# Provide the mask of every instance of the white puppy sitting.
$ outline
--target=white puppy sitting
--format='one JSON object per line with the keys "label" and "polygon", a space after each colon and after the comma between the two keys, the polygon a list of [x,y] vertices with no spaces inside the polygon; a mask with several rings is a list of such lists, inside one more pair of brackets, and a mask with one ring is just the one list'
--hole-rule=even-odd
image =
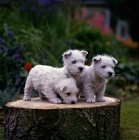
{"label": "white puppy sitting", "polygon": [[82,76],[84,72],[85,68],[86,55],[89,53],[87,51],[81,50],[82,51],[78,50],[74,49],[76,50],[69,50],[63,53],[63,59],[64,65],[63,70],[65,74],[69,77],[73,77],[76,80],[77,86],[79,89],[79,94],[81,94],[83,86],[83,84],[84,78],[83,80]]}
{"label": "white puppy sitting", "polygon": [[42,98],[43,99],[48,98],[49,101],[53,103],[62,103],[62,99],[65,103],[69,103],[73,104],[77,102],[77,95],[78,89],[76,86],[76,81],[72,78],[68,78],[63,72],[63,68],[56,68],[49,66],[38,65],[33,68],[30,71],[26,81],[24,91],[24,95],[23,100],[27,101],[31,100],[30,96],[31,94],[31,90],[34,89],[38,91],[41,99]]}
{"label": "white puppy sitting", "polygon": [[[114,67],[117,63],[117,60],[114,58],[110,56],[106,55],[98,55],[94,57],[93,56],[92,63],[90,66],[86,66],[86,68],[85,72],[83,76],[84,82],[84,90],[83,88],[84,95],[86,99],[86,102],[90,102],[89,103],[97,101],[100,102],[104,102],[104,93],[106,88],[106,84],[110,78],[111,79],[115,75],[114,71]],[[96,95],[96,99],[95,101],[94,95]]]}

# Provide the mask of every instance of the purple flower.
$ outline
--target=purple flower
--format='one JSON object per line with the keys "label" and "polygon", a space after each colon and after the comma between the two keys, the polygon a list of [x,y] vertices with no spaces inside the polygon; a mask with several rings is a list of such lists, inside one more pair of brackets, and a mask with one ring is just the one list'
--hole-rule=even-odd
{"label": "purple flower", "polygon": [[15,85],[18,86],[21,81],[21,75],[20,74],[16,74],[15,77],[16,80]]}
{"label": "purple flower", "polygon": [[8,36],[12,38],[14,38],[14,36],[15,36],[13,31],[9,30],[7,33]]}
{"label": "purple flower", "polygon": [[23,11],[27,10],[27,5],[20,5],[19,8],[22,12]]}
{"label": "purple flower", "polygon": [[9,52],[8,51],[8,50],[5,46],[1,46],[0,48],[0,52],[5,53]]}
{"label": "purple flower", "polygon": [[137,83],[139,83],[139,77],[134,77],[134,81]]}
{"label": "purple flower", "polygon": [[41,6],[45,6],[51,3],[51,0],[38,0],[39,5]]}
{"label": "purple flower", "polygon": [[10,38],[14,38],[15,34],[14,33],[9,27],[7,24],[4,24],[4,28],[6,32],[6,36],[7,34]]}
{"label": "purple flower", "polygon": [[45,57],[47,56],[45,51],[42,51],[41,54],[44,58]]}
{"label": "purple flower", "polygon": [[19,53],[15,53],[13,56],[13,57],[18,63],[22,63],[23,61],[21,58],[20,54]]}
{"label": "purple flower", "polygon": [[62,0],[38,0],[39,7],[40,6],[47,6],[48,5],[57,3],[61,1]]}
{"label": "purple flower", "polygon": [[72,44],[72,40],[66,40],[67,45],[68,44]]}
{"label": "purple flower", "polygon": [[21,46],[17,46],[16,49],[16,53],[21,54],[22,54],[22,51]]}
{"label": "purple flower", "polygon": [[0,37],[0,44],[4,44],[5,42],[5,40],[4,39]]}

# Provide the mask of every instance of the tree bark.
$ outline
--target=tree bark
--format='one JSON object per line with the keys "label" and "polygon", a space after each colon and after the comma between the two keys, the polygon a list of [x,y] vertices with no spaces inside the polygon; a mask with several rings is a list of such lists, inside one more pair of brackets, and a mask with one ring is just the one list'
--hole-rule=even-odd
{"label": "tree bark", "polygon": [[119,140],[120,114],[120,100],[116,98],[105,97],[106,102],[86,103],[84,99],[80,99],[76,104],[53,104],[43,100],[39,98],[34,98],[30,101],[19,100],[6,104],[4,113],[5,117],[5,139],[8,140]]}

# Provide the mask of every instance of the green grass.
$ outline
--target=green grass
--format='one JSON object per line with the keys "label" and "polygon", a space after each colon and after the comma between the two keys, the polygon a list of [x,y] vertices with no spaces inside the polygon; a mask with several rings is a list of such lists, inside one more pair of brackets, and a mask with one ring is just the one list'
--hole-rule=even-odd
{"label": "green grass", "polygon": [[4,140],[4,128],[1,128],[0,126],[0,140]]}
{"label": "green grass", "polygon": [[[123,101],[121,105],[121,114],[120,131],[120,140],[139,140],[139,99],[134,99],[130,101]],[[4,140],[3,136],[4,134],[4,128],[0,128],[0,140]]]}
{"label": "green grass", "polygon": [[121,116],[120,131],[120,140],[139,140],[139,99],[134,99],[130,101],[126,101],[122,102],[121,107]]}

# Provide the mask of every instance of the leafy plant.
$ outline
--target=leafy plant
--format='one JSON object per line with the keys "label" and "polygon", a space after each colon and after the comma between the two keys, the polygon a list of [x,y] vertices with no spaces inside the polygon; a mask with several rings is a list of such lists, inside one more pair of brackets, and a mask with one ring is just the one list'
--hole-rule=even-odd
{"label": "leafy plant", "polygon": [[19,93],[19,91],[17,92],[15,87],[7,87],[3,90],[0,90],[0,107],[4,107],[4,106],[6,103],[15,99]]}
{"label": "leafy plant", "polygon": [[82,24],[76,28],[76,32],[74,32],[73,36],[71,36],[69,40],[70,40],[71,48],[77,47],[75,48],[80,49],[84,49],[88,51],[90,53],[87,55],[88,59],[88,64],[90,64],[91,60],[94,55],[101,54],[106,54],[104,53],[114,56],[116,58],[124,59],[124,56],[128,55],[128,48],[123,47],[123,45],[117,41],[114,35],[105,35],[101,33],[101,31],[93,26],[88,26],[90,25],[83,23],[85,24]]}
{"label": "leafy plant", "polygon": [[9,27],[7,24],[4,24],[4,29],[1,29],[0,32],[2,32],[3,36],[1,37],[0,38],[0,68],[1,66],[0,73],[0,89],[4,89],[5,87],[5,85],[12,83],[16,86],[18,86],[20,82],[21,79],[20,74],[21,68],[23,65],[23,60],[22,47],[21,45],[16,43],[16,37],[14,33]]}
{"label": "leafy plant", "polygon": [[121,62],[115,67],[116,77],[115,76],[113,80],[111,80],[110,84],[108,81],[106,92],[107,93],[112,94],[110,95],[122,96],[126,98],[131,98],[132,96],[136,96],[138,95],[139,87],[138,88],[139,80],[139,65],[137,63],[129,62],[123,63]]}
{"label": "leafy plant", "polygon": [[[19,2],[15,2],[14,7],[12,4],[10,8],[3,8],[2,14],[0,14],[0,19],[3,19],[0,25],[0,68],[1,66],[0,75],[0,86],[1,92],[0,96],[7,94],[7,87],[12,91],[16,94],[19,88],[23,87],[24,82],[28,74],[23,67],[29,62],[33,66],[37,64],[42,64],[56,66],[62,66],[62,53],[69,48],[66,43],[66,39],[69,33],[69,20],[65,20],[65,14],[60,15],[57,9],[52,6],[56,5],[51,3],[46,3],[49,1],[44,1],[41,5],[37,5],[41,1],[26,1],[25,3]],[[27,9],[19,9],[19,5],[24,4],[27,6]],[[30,10],[34,3],[36,7],[37,6],[35,12]],[[7,97],[7,101],[12,100],[14,96],[10,95]],[[49,9],[54,8],[54,13],[53,15]],[[1,98],[2,104],[5,103],[4,98]],[[40,14],[39,17],[34,16],[37,14]],[[46,12],[42,12],[45,8]]]}
{"label": "leafy plant", "polygon": [[123,84],[121,85],[125,84],[125,85],[127,84],[131,84],[136,83],[134,84],[139,84],[139,65],[135,63],[131,62],[127,62],[129,63],[119,63],[116,68],[117,77],[118,81],[117,79],[117,84]]}

